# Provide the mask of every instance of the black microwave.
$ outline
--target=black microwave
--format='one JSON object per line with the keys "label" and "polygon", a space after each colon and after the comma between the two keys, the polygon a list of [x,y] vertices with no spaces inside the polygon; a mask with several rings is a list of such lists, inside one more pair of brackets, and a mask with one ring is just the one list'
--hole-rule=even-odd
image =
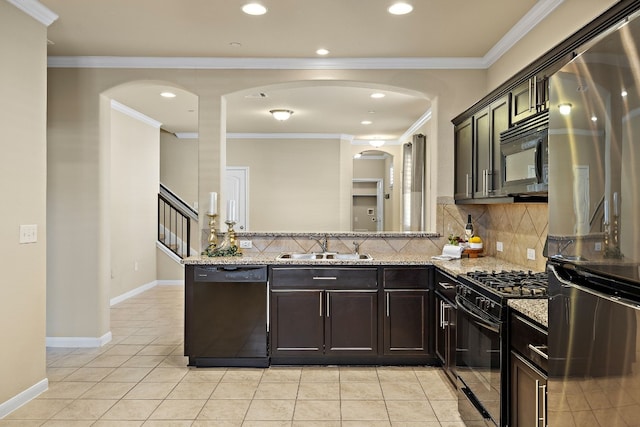
{"label": "black microwave", "polygon": [[516,125],[500,134],[500,145],[502,164],[502,182],[501,191],[503,195],[514,196],[546,196],[548,191],[548,138],[549,116],[548,111],[536,115]]}

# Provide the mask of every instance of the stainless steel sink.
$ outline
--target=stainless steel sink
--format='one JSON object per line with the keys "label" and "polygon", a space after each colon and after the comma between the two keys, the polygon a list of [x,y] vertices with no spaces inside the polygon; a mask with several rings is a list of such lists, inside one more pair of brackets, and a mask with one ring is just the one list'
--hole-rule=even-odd
{"label": "stainless steel sink", "polygon": [[374,259],[368,254],[345,253],[343,254],[338,253],[329,252],[325,253],[284,253],[277,256],[275,260],[303,260],[326,261],[336,260],[353,261],[366,261]]}

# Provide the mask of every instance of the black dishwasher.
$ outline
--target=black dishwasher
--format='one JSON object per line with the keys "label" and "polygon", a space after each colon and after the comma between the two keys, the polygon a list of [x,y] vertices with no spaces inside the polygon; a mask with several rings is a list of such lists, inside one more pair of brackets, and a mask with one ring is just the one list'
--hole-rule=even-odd
{"label": "black dishwasher", "polygon": [[187,265],[185,271],[185,334],[184,353],[189,359],[189,366],[206,367],[223,366],[264,367],[269,366],[267,338],[267,266],[238,265],[210,266]]}

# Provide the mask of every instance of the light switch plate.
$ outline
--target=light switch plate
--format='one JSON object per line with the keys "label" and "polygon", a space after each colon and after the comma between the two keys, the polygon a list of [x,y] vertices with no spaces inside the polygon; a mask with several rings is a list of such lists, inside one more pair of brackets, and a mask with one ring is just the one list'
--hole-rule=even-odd
{"label": "light switch plate", "polygon": [[527,259],[530,260],[535,260],[535,249],[529,248],[527,248]]}
{"label": "light switch plate", "polygon": [[252,248],[252,241],[250,240],[240,240],[240,248]]}
{"label": "light switch plate", "polygon": [[597,251],[601,251],[602,249],[602,243],[600,242],[596,242],[595,245],[594,250]]}
{"label": "light switch plate", "polygon": [[496,241],[496,250],[499,252],[503,252],[504,248],[503,247],[503,242],[498,241],[497,243]]}
{"label": "light switch plate", "polygon": [[20,225],[20,230],[19,243],[23,244],[26,243],[33,243],[37,242],[37,224],[32,224],[30,225]]}

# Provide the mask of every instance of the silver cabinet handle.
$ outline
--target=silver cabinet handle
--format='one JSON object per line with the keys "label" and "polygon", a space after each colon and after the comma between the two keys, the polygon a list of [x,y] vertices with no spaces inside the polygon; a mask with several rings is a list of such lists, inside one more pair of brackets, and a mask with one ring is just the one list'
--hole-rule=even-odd
{"label": "silver cabinet handle", "polygon": [[542,397],[541,401],[542,403],[541,407],[542,413],[540,419],[541,422],[542,420],[542,427],[547,427],[547,410],[546,405],[547,399],[547,395],[546,391],[548,385],[544,384],[539,387],[542,391]]}
{"label": "silver cabinet handle", "polygon": [[386,294],[386,316],[389,317],[390,315],[390,294],[388,291]]}
{"label": "silver cabinet handle", "polygon": [[445,329],[444,322],[444,302],[442,301],[440,301],[440,327],[441,329]]}
{"label": "silver cabinet handle", "polygon": [[470,189],[471,185],[470,184],[471,178],[469,174],[466,174],[466,194],[469,198],[471,196],[471,192]]}
{"label": "silver cabinet handle", "polygon": [[322,302],[322,294],[320,291],[319,296],[319,316],[322,317],[323,317]]}
{"label": "silver cabinet handle", "polygon": [[529,111],[533,110],[534,104],[534,98],[536,83],[536,79],[537,78],[533,77],[529,79]]}
{"label": "silver cabinet handle", "polygon": [[535,346],[532,344],[528,344],[528,348],[543,358],[547,360],[548,360],[549,356],[540,349],[545,349],[548,347],[546,346]]}
{"label": "silver cabinet handle", "polygon": [[455,289],[455,285],[450,284],[446,282],[438,282],[439,286],[446,290],[450,290]]}
{"label": "silver cabinet handle", "polygon": [[540,382],[539,380],[535,380],[536,393],[535,406],[535,415],[536,419],[534,425],[538,427],[540,426],[539,422],[540,420],[540,416],[539,418],[540,412]]}
{"label": "silver cabinet handle", "polygon": [[337,280],[337,277],[329,277],[313,276],[312,280]]}
{"label": "silver cabinet handle", "polygon": [[330,317],[330,295],[327,291],[326,296],[326,313],[327,317]]}

